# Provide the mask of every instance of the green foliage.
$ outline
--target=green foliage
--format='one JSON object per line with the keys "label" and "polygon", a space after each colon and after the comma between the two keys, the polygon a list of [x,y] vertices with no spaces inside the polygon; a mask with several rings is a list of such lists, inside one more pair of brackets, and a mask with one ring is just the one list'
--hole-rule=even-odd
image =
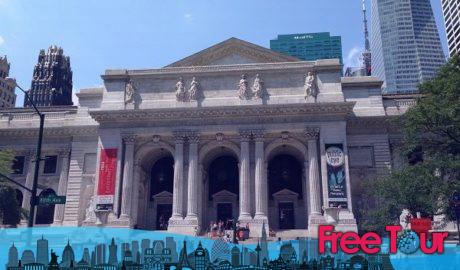
{"label": "green foliage", "polygon": [[[15,189],[4,179],[0,177],[0,217],[1,223],[12,226],[16,226],[20,221],[21,217],[27,217],[27,211],[23,210],[20,206],[20,202],[17,201]],[[0,173],[7,175],[11,173],[11,166],[14,159],[14,155],[12,151],[8,150],[0,150]]]}
{"label": "green foliage", "polygon": [[[0,150],[0,173],[7,174],[9,174],[11,170],[11,164],[14,158],[14,157],[13,153],[9,150]],[[0,181],[2,181],[1,178]]]}
{"label": "green foliage", "polygon": [[437,214],[445,214],[449,218],[453,217],[453,209],[449,206],[452,193],[456,190],[460,190],[460,56],[456,55],[439,72],[437,78],[419,85],[421,95],[417,100],[417,104],[408,110],[398,121],[398,125],[403,127],[404,140],[402,149],[405,156],[416,151],[421,151],[422,161],[413,165],[408,164],[398,171],[392,171],[389,175],[376,179],[369,179],[363,182],[364,192],[358,204],[360,209],[358,215],[361,219],[360,226],[361,231],[381,231],[387,224],[397,224],[402,209],[407,208],[414,214],[419,211],[423,216],[431,217]]}
{"label": "green foliage", "polygon": [[20,221],[22,211],[18,201],[17,201],[15,189],[9,186],[4,185],[0,185],[0,218],[3,222],[3,224],[11,225],[12,226],[16,226]]}

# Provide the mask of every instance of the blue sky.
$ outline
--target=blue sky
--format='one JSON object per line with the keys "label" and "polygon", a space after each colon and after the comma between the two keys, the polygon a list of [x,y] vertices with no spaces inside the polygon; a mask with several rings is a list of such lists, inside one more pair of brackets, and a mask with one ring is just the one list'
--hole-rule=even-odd
{"label": "blue sky", "polygon": [[[73,71],[74,92],[81,88],[96,86],[103,84],[100,76],[107,68],[154,68],[161,67],[231,37],[236,37],[269,48],[269,40],[280,34],[318,32],[329,32],[333,35],[342,35],[344,63],[356,65],[363,45],[361,0],[188,0],[128,0],[124,1],[106,0],[42,0],[38,1],[16,0],[0,0],[0,55],[7,55],[11,65],[10,77],[15,77],[23,88],[29,89],[34,66],[40,49],[46,49],[53,44],[63,47],[65,54],[71,57],[71,64]],[[443,44],[447,52],[440,0],[431,0]],[[17,106],[23,106],[23,96],[18,92]],[[370,0],[368,0],[368,19],[370,20]]]}

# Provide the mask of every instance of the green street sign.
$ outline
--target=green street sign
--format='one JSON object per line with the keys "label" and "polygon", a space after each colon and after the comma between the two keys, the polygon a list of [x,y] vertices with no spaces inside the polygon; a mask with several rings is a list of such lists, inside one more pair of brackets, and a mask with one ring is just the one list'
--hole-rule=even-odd
{"label": "green street sign", "polygon": [[39,197],[39,205],[50,205],[61,204],[65,204],[66,202],[66,196],[49,195],[44,197]]}

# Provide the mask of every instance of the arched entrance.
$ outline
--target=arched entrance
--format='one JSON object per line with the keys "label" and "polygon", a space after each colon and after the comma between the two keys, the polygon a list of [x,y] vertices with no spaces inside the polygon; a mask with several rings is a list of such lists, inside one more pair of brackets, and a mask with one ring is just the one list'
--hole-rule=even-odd
{"label": "arched entrance", "polygon": [[231,228],[233,222],[235,222],[239,214],[239,164],[238,148],[233,145],[223,145],[215,146],[207,145],[202,150],[202,154],[200,158],[203,178],[203,191],[202,196],[204,200],[202,206],[202,217],[203,227],[207,228],[211,223],[220,221],[226,224],[228,228]]}
{"label": "arched entrance", "polygon": [[174,160],[172,156],[166,156],[156,161],[152,167],[150,175],[150,201],[153,202],[156,216],[155,229],[158,230],[167,230],[168,221],[172,214],[172,199],[174,175]]}
{"label": "arched entrance", "polygon": [[[45,225],[46,224],[52,224],[54,219],[54,215],[55,205],[40,205],[37,207],[37,211],[35,220],[35,224]],[[40,192],[39,197],[43,197],[52,196],[52,195],[56,196],[55,190],[51,189],[44,189],[44,190]]]}
{"label": "arched entrance", "polygon": [[172,210],[174,175],[174,163],[173,150],[171,146],[165,143],[160,142],[155,144],[149,143],[140,146],[136,153],[136,162],[134,170],[134,196],[133,207],[137,207],[134,217],[136,227],[151,230],[167,230],[168,222],[172,214]]}
{"label": "arched entrance", "polygon": [[305,195],[305,190],[304,155],[301,151],[290,145],[280,145],[271,151],[268,158],[267,177],[269,201],[269,221],[273,229],[287,230],[290,229],[303,229],[307,228],[306,210]]}

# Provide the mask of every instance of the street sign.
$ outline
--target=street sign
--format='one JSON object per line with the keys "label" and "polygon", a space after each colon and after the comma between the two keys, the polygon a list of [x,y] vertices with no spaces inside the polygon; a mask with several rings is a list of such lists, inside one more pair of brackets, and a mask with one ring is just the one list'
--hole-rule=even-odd
{"label": "street sign", "polygon": [[47,196],[39,196],[39,205],[50,205],[61,204],[65,204],[66,202],[66,196],[49,195]]}

